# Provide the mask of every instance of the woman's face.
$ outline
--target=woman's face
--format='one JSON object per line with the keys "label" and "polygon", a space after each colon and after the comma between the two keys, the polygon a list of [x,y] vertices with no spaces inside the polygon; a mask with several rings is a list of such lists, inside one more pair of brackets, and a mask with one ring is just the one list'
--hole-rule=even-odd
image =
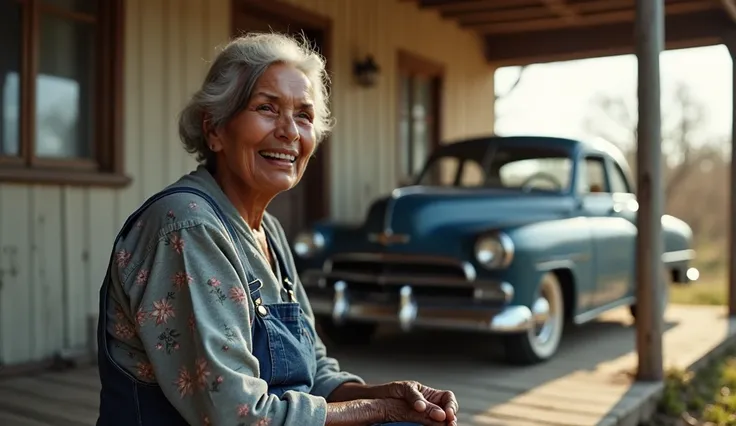
{"label": "woman's face", "polygon": [[251,97],[245,109],[237,115],[222,129],[216,130],[210,137],[210,143],[217,156],[218,174],[224,166],[223,172],[234,175],[251,190],[269,196],[274,196],[295,186],[300,180],[315,149],[316,137],[313,125],[314,113],[310,81],[301,71],[291,65],[275,64],[267,69],[254,86]]}

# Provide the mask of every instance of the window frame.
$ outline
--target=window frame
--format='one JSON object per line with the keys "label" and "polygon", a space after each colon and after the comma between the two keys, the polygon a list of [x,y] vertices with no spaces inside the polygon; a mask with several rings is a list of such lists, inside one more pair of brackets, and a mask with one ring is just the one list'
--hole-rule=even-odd
{"label": "window frame", "polygon": [[95,81],[92,104],[96,113],[93,119],[93,135],[90,148],[92,155],[88,158],[40,158],[35,156],[36,130],[35,123],[36,89],[40,35],[41,35],[40,20],[42,13],[68,19],[89,21],[88,14],[72,11],[37,0],[9,0],[18,4],[22,9],[20,89],[20,133],[19,154],[15,156],[0,156],[0,182],[37,184],[124,187],[132,181],[124,172],[123,127],[123,114],[124,0],[97,0],[96,27],[95,35],[98,41],[95,47],[94,77]]}
{"label": "window frame", "polygon": [[[426,165],[427,160],[432,153],[439,145],[442,137],[441,118],[444,106],[443,90],[445,82],[445,68],[444,64],[428,59],[406,50],[401,49],[397,51],[396,78],[396,101],[398,153],[397,170],[400,180],[415,176],[422,172],[422,167],[413,173],[411,171],[415,162],[413,120],[411,109],[405,118],[403,107],[407,105],[413,105],[413,85],[417,78],[429,80],[431,87],[430,95],[434,103],[432,111],[427,111],[427,116],[423,119],[428,124],[429,138],[429,144],[426,148],[428,154],[422,159],[422,166]],[[404,140],[400,125],[404,118],[408,119],[409,125],[409,131],[408,140]],[[402,91],[401,79],[406,77],[410,86],[408,99]]]}

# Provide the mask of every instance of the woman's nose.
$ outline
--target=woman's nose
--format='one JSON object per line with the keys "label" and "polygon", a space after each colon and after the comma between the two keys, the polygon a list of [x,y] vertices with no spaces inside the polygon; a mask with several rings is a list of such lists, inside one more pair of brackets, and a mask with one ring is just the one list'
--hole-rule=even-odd
{"label": "woman's nose", "polygon": [[287,142],[291,142],[297,140],[299,136],[299,132],[295,120],[289,115],[285,114],[280,117],[277,126],[277,132],[276,136],[286,141]]}

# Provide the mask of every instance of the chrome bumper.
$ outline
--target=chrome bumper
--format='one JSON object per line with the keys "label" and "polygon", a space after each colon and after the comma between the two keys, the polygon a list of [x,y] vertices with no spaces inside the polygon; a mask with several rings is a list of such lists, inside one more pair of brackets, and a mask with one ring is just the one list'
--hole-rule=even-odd
{"label": "chrome bumper", "polygon": [[[328,288],[324,274],[320,274],[320,280],[316,283],[307,278],[303,280],[315,315],[331,317],[337,324],[349,320],[399,324],[405,332],[415,326],[433,328],[453,329],[499,333],[513,333],[526,331],[545,318],[549,307],[538,304],[534,306],[535,314],[529,307],[500,303],[490,304],[472,299],[450,302],[442,298],[415,295],[414,288],[410,285],[396,286],[397,292],[392,296],[377,300],[370,297],[352,297],[351,286],[357,291],[353,293],[361,293],[362,288],[361,284],[341,279]],[[503,295],[499,302],[508,301],[513,294],[513,288],[509,285],[495,284],[497,294]],[[491,283],[486,283],[478,287],[479,282],[471,283],[464,282],[466,287],[470,284],[487,291],[491,291]]]}

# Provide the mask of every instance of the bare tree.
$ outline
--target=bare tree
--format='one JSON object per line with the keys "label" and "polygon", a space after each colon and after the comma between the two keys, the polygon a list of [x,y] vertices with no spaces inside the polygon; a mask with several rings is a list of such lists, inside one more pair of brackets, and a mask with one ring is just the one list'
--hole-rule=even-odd
{"label": "bare tree", "polygon": [[495,92],[495,100],[496,102],[506,98],[516,90],[523,77],[525,72],[529,66],[525,65],[520,67],[516,78],[509,87],[506,91],[500,94]]}
{"label": "bare tree", "polygon": [[[663,109],[662,149],[665,160],[666,177],[664,187],[666,199],[670,199],[674,190],[687,178],[700,158],[700,154],[710,150],[700,149],[723,144],[720,139],[708,138],[704,133],[706,113],[705,107],[695,96],[690,88],[685,83],[679,83],[673,93],[672,99],[667,101]],[[636,111],[636,104],[619,96],[597,95],[591,99],[591,109],[583,124],[588,133],[609,140],[624,151],[629,159],[633,159],[636,151],[638,115]]]}
{"label": "bare tree", "polygon": [[494,118],[497,123],[500,119],[502,115],[499,111],[500,111],[499,105],[502,101],[506,99],[517,90],[528,68],[527,64],[523,66],[519,67],[518,72],[515,79],[507,89],[501,93],[494,93]]}

